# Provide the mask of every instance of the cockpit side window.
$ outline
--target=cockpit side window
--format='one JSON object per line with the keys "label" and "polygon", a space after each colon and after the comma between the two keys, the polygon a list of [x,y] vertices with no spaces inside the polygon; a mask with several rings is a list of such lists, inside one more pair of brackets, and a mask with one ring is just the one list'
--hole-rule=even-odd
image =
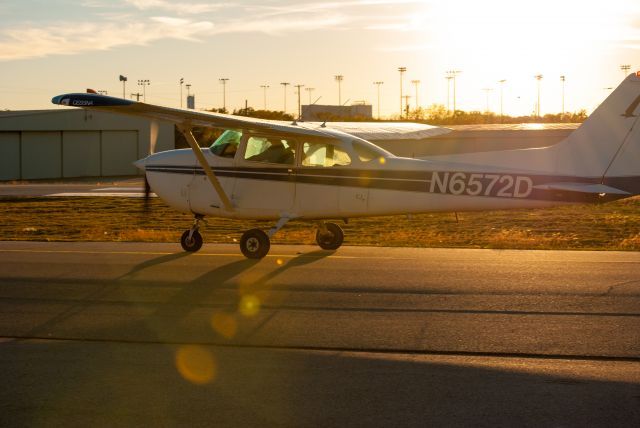
{"label": "cockpit side window", "polygon": [[221,157],[232,158],[234,157],[239,145],[242,136],[242,132],[233,130],[227,130],[210,146],[210,150],[213,154]]}
{"label": "cockpit side window", "polygon": [[250,161],[273,163],[292,165],[295,163],[295,142],[277,137],[264,137],[250,136],[247,142],[244,159]]}
{"label": "cockpit side window", "polygon": [[335,145],[319,142],[304,142],[303,147],[302,166],[324,167],[345,166],[351,164],[351,157],[341,148]]}

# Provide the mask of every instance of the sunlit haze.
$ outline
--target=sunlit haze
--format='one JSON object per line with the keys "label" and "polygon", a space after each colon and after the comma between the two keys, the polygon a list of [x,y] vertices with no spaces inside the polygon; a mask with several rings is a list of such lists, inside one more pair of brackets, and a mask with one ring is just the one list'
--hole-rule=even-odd
{"label": "sunlit haze", "polygon": [[[458,1],[416,0],[290,1],[276,0],[245,1],[93,0],[10,0],[0,3],[0,110],[53,108],[49,99],[59,93],[83,91],[88,87],[121,97],[123,89],[118,75],[127,76],[126,96],[143,91],[136,81],[147,78],[146,102],[172,106],[180,106],[180,78],[190,85],[198,108],[223,107],[223,86],[218,79],[227,77],[226,91],[227,109],[244,107],[245,102],[257,109],[265,107],[261,85],[267,85],[267,109],[283,110],[285,89],[280,82],[290,82],[286,88],[287,110],[292,113],[297,106],[296,83],[314,90],[301,92],[302,103],[309,103],[309,97],[321,104],[338,104],[338,85],[333,76],[342,74],[341,97],[343,103],[365,101],[377,108],[376,80],[385,82],[380,86],[381,115],[398,114],[400,107],[400,66],[406,67],[403,89],[413,109],[417,87],[410,82],[417,79],[419,105],[447,104],[447,71],[460,70],[456,83],[457,109],[485,111],[488,102],[490,111],[500,112],[501,79],[505,114],[524,115],[534,112],[538,94],[535,76],[540,74],[540,113],[559,113],[562,108],[561,74],[565,76],[565,111],[592,110],[623,79],[622,64],[631,66],[629,73],[640,69],[640,4],[637,0],[581,1],[576,0],[520,2],[511,0]],[[453,85],[449,88],[453,106]]]}

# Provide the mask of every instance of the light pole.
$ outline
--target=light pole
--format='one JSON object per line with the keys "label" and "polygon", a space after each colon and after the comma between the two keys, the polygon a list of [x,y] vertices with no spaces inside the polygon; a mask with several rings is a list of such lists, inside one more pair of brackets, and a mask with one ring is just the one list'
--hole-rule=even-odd
{"label": "light pole", "polygon": [[400,74],[400,116],[401,120],[403,116],[403,76],[404,72],[406,72],[407,68],[405,67],[398,67],[398,70]]}
{"label": "light pole", "polygon": [[625,65],[621,65],[620,68],[623,73],[623,80],[625,79],[631,67],[629,64],[623,64]]}
{"label": "light pole", "polygon": [[223,112],[227,113],[226,106],[226,84],[229,79],[230,78],[219,78],[220,83],[223,85]]}
{"label": "light pole", "polygon": [[405,115],[408,120],[409,114],[409,99],[412,97],[409,95],[404,95],[403,98],[405,102]]}
{"label": "light pole", "polygon": [[189,98],[190,94],[190,89],[192,85],[191,84],[187,84],[185,85],[187,89],[187,95]]}
{"label": "light pole", "polygon": [[501,122],[503,118],[503,88],[504,84],[506,81],[506,79],[501,79],[500,81],[499,79],[500,87],[500,112]]}
{"label": "light pole", "polygon": [[146,86],[150,85],[150,80],[146,79],[142,80],[138,80],[138,85],[143,87],[143,102],[146,102]]}
{"label": "light pole", "polygon": [[457,108],[456,105],[456,79],[457,75],[462,72],[459,70],[450,70],[446,72],[453,80],[453,112],[454,116]]}
{"label": "light pole", "polygon": [[298,104],[298,118],[302,117],[301,116],[301,88],[305,86],[301,84],[298,84],[294,86],[297,88]]}
{"label": "light pole", "polygon": [[450,91],[451,81],[453,78],[453,76],[449,75],[448,75],[444,77],[447,81],[447,116],[450,112]]}
{"label": "light pole", "polygon": [[267,110],[267,90],[270,86],[265,84],[260,86],[263,90],[263,96],[264,110]]}
{"label": "light pole", "polygon": [[123,75],[119,75],[119,81],[123,82],[123,98],[126,99],[125,90],[127,89],[125,89],[127,78],[127,77]]}
{"label": "light pole", "polygon": [[183,95],[182,90],[184,82],[184,78],[180,78],[179,84],[180,86],[180,108],[183,108]]}
{"label": "light pole", "polygon": [[313,104],[312,103],[312,92],[316,89],[312,87],[308,87],[304,90],[308,92],[309,100],[309,105]]}
{"label": "light pole", "polygon": [[536,107],[537,113],[537,117],[540,118],[540,83],[543,77],[544,76],[540,74],[535,76],[534,76],[537,81],[537,109]]}
{"label": "light pole", "polygon": [[377,117],[379,121],[380,119],[380,85],[384,84],[384,82],[382,81],[374,81],[376,82],[372,82],[377,86]]}
{"label": "light pole", "polygon": [[562,83],[562,113],[561,118],[564,118],[565,112],[565,84],[566,76],[561,74],[560,79]]}
{"label": "light pole", "polygon": [[415,85],[415,87],[416,111],[417,111],[419,107],[418,94],[418,87],[420,83],[420,80],[412,80],[411,83]]}
{"label": "light pole", "polygon": [[489,106],[489,98],[490,92],[494,89],[490,88],[485,88],[481,89],[486,93],[486,114],[488,115],[490,111]]}
{"label": "light pole", "polygon": [[338,84],[338,95],[339,100],[338,105],[340,106],[342,105],[341,100],[341,83],[343,80],[344,75],[335,75],[334,78],[335,80]]}
{"label": "light pole", "polygon": [[284,106],[283,111],[286,115],[286,87],[291,84],[288,82],[281,82],[280,84],[283,86],[284,90]]}

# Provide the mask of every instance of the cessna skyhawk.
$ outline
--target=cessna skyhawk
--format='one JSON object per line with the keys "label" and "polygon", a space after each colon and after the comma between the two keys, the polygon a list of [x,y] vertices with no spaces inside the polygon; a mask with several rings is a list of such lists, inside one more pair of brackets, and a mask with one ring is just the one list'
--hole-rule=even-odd
{"label": "cessna skyhawk", "polygon": [[[241,252],[248,258],[262,258],[268,253],[272,236],[292,219],[318,220],[317,244],[324,249],[336,250],[343,243],[343,231],[337,224],[324,220],[441,211],[468,211],[547,207],[561,204],[606,202],[640,194],[640,127],[638,123],[640,96],[640,76],[640,72],[627,77],[580,127],[559,143],[543,148],[460,154],[418,159],[397,157],[365,140],[325,125],[300,122],[286,123],[164,107],[89,93],[66,94],[54,97],[52,103],[145,117],[155,121],[162,120],[174,123],[183,134],[191,148],[154,153],[137,162],[154,192],[168,204],[178,210],[194,214],[194,225],[182,235],[181,244],[186,251],[198,251],[202,245],[200,222],[205,216],[274,220],[276,224],[268,231],[253,229],[243,233],[240,243]],[[225,130],[209,148],[201,149],[192,133],[193,127],[211,127]]]}

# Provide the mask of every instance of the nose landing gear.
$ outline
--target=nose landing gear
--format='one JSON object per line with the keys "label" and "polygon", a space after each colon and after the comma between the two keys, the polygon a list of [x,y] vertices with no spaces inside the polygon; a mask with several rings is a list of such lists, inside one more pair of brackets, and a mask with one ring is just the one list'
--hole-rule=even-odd
{"label": "nose landing gear", "polygon": [[181,238],[181,245],[184,250],[188,252],[196,252],[201,249],[203,243],[203,239],[199,231],[201,221],[204,222],[204,216],[200,215],[196,215],[193,225],[190,229],[184,232]]}

